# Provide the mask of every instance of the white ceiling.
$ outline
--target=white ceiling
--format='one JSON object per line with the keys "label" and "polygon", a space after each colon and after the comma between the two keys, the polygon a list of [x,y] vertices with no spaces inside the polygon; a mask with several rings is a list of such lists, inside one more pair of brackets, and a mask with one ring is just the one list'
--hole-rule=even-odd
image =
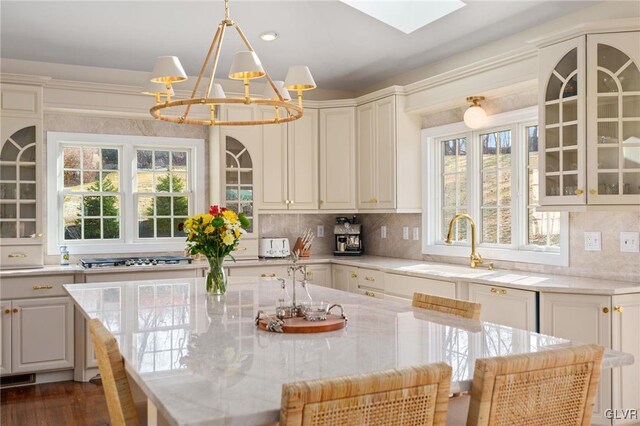
{"label": "white ceiling", "polygon": [[[466,6],[410,34],[405,34],[337,0],[311,1],[249,1],[231,0],[231,18],[239,23],[273,79],[283,79],[289,65],[304,64],[309,66],[319,87],[336,90],[357,91],[397,75],[518,32],[593,4],[589,1],[465,1]],[[156,56],[177,54],[189,75],[197,75],[216,27],[223,16],[224,9],[222,1],[13,1],[1,0],[0,5],[0,55],[5,58],[142,71],[151,70]],[[243,47],[236,32],[228,32],[225,37],[218,76],[224,77],[228,71],[232,54]],[[265,30],[275,30],[281,35],[275,42],[264,42],[257,37]],[[408,2],[398,1],[398,8]]]}

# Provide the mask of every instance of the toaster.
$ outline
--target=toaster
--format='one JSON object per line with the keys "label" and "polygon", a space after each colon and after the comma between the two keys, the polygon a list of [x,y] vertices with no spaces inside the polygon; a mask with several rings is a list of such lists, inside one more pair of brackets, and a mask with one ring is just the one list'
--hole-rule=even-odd
{"label": "toaster", "polygon": [[261,238],[259,241],[259,257],[268,258],[281,258],[290,256],[290,250],[289,239],[281,237],[279,238]]}

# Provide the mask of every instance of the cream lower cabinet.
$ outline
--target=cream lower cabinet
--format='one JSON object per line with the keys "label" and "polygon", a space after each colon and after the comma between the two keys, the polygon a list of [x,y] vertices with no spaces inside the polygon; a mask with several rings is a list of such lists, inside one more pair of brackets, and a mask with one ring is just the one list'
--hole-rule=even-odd
{"label": "cream lower cabinet", "polygon": [[385,287],[385,295],[388,297],[402,298],[411,301],[415,292],[419,292],[443,297],[456,298],[456,284],[452,282],[427,278],[409,276],[396,274],[386,273],[384,277]]}
{"label": "cream lower cabinet", "polygon": [[287,278],[287,266],[271,265],[266,265],[262,266],[230,266],[229,276],[267,278],[273,278],[278,277]]}
{"label": "cream lower cabinet", "polygon": [[11,372],[11,301],[4,301],[0,303],[0,346],[1,344],[0,353],[0,375],[10,374]]}
{"label": "cream lower cabinet", "polygon": [[327,287],[332,287],[332,276],[331,265],[307,265],[307,269],[306,276],[307,281],[312,284]]}
{"label": "cream lower cabinet", "polygon": [[[616,343],[615,350],[623,348],[635,355],[636,363],[628,367],[603,370],[601,377],[592,420],[593,424],[616,424],[633,423],[633,421],[611,420],[610,409],[640,409],[638,402],[638,385],[640,377],[638,373],[638,360],[640,356],[639,342],[640,300],[638,295],[626,296],[615,296],[613,299],[609,296],[548,293],[540,293],[540,317],[541,333],[569,339],[584,344],[595,343],[611,349],[613,339]],[[615,398],[612,392],[612,380],[616,377]],[[611,303],[620,302],[619,306]],[[622,374],[630,376],[622,378]],[[612,339],[613,334],[616,338]]]}
{"label": "cream lower cabinet", "polygon": [[483,284],[469,283],[469,300],[482,304],[481,315],[481,320],[525,330],[533,331],[537,331],[537,301],[536,292],[493,286]]}
{"label": "cream lower cabinet", "polygon": [[[57,297],[55,298],[19,299],[2,303],[3,308],[2,331],[2,374],[14,374],[65,369],[70,369],[74,367],[74,326],[73,301],[67,297]],[[10,352],[5,345],[9,346]]]}
{"label": "cream lower cabinet", "polygon": [[357,272],[358,268],[344,265],[337,265],[333,264],[332,267],[332,288],[340,290],[350,292],[355,292],[357,288],[357,282],[358,276]]}

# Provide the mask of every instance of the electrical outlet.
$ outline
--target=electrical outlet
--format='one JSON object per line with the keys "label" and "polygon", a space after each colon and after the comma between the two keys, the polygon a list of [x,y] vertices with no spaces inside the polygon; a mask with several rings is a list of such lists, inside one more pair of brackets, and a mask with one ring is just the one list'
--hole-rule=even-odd
{"label": "electrical outlet", "polygon": [[601,251],[601,231],[593,231],[591,232],[585,232],[584,235],[585,240],[584,251]]}
{"label": "electrical outlet", "polygon": [[317,227],[317,231],[316,235],[320,238],[323,238],[325,236],[324,227],[323,225],[318,225]]}
{"label": "electrical outlet", "polygon": [[382,239],[386,239],[387,237],[387,230],[386,225],[382,225],[380,229]]}
{"label": "electrical outlet", "polygon": [[640,247],[639,243],[640,239],[640,232],[620,232],[620,252],[632,252],[637,253],[640,251]]}
{"label": "electrical outlet", "polygon": [[407,226],[403,226],[403,240],[408,240],[409,238],[409,227]]}
{"label": "electrical outlet", "polygon": [[414,227],[413,230],[413,240],[418,241],[420,237],[420,228],[418,227]]}

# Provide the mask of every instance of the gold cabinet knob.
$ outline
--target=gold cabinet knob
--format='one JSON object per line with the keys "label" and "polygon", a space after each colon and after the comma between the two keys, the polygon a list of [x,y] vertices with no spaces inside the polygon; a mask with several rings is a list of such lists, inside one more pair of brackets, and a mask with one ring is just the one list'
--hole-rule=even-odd
{"label": "gold cabinet knob", "polygon": [[289,200],[284,200],[285,204],[289,204]]}
{"label": "gold cabinet knob", "polygon": [[497,289],[492,287],[490,290],[491,293],[497,294],[498,292],[498,290]]}
{"label": "gold cabinet knob", "polygon": [[289,200],[290,205],[291,204],[294,204],[294,200]]}
{"label": "gold cabinet knob", "polygon": [[508,294],[507,293],[507,290],[501,289],[500,291],[499,289],[499,294],[504,295]]}
{"label": "gold cabinet knob", "polygon": [[4,312],[6,314],[10,314],[11,312],[11,310],[9,309],[5,309]]}
{"label": "gold cabinet knob", "polygon": [[576,195],[582,195],[584,192],[584,190],[580,189],[576,189],[575,192]]}
{"label": "gold cabinet knob", "polygon": [[598,194],[598,190],[596,189],[591,189],[590,192],[591,195],[596,195]]}
{"label": "gold cabinet knob", "polygon": [[306,277],[311,278],[313,276],[313,272],[311,271],[307,271],[306,273]]}
{"label": "gold cabinet knob", "polygon": [[602,310],[604,314],[605,312],[605,314],[609,313],[609,309],[608,307],[604,307]]}
{"label": "gold cabinet knob", "polygon": [[320,202],[321,205],[325,203],[325,201],[321,199]]}
{"label": "gold cabinet knob", "polygon": [[365,295],[372,297],[375,297],[375,293],[370,291],[365,291]]}
{"label": "gold cabinet knob", "polygon": [[359,276],[355,273],[351,273],[351,278],[356,278]]}
{"label": "gold cabinet knob", "polygon": [[13,308],[12,312],[15,314],[17,314],[19,310],[17,309],[19,308]]}
{"label": "gold cabinet knob", "polygon": [[616,312],[622,314],[624,310],[623,307],[619,306],[615,306],[614,308],[614,312]]}
{"label": "gold cabinet knob", "polygon": [[375,281],[375,278],[368,276],[367,277],[366,275],[365,280],[369,281],[373,281],[371,282]]}

